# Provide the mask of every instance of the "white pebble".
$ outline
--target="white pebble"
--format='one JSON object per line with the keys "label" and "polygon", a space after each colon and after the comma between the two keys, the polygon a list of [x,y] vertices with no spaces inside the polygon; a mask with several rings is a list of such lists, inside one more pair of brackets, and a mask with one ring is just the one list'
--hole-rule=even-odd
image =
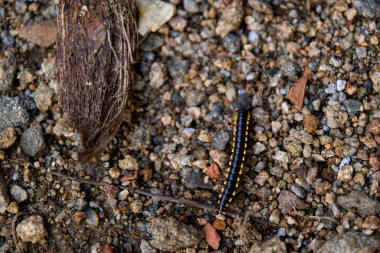
{"label": "white pebble", "polygon": [[339,91],[343,91],[345,89],[346,85],[347,82],[343,80],[337,80],[337,90]]}
{"label": "white pebble", "polygon": [[342,159],[341,164],[340,162],[339,169],[340,169],[346,165],[349,165],[350,161],[350,157],[344,157],[346,158]]}

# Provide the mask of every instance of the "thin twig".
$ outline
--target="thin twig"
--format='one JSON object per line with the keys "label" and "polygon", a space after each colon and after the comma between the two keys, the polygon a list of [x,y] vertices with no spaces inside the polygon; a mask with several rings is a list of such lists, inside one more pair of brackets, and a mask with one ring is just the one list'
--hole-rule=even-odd
{"label": "thin twig", "polygon": [[319,216],[307,215],[309,216],[304,215],[296,210],[294,210],[294,214],[301,217],[306,218],[317,220],[328,220],[335,223],[339,225],[339,222],[334,218],[326,216]]}
{"label": "thin twig", "polygon": [[[54,171],[50,171],[51,174],[59,177],[68,179],[82,183],[93,185],[109,187],[115,186],[121,189],[128,189],[131,193],[135,193],[151,197],[157,201],[165,201],[172,202],[180,204],[188,205],[207,210],[213,212],[219,212],[219,209],[216,207],[201,203],[189,200],[182,198],[175,198],[171,196],[157,194],[142,190],[124,186],[120,185],[110,184],[93,180],[90,180],[77,178]],[[221,213],[232,217],[236,217],[237,213],[225,211]]]}
{"label": "thin twig", "polygon": [[21,212],[18,213],[13,217],[12,222],[12,233],[13,241],[16,247],[17,251],[18,252],[22,252],[21,249],[21,247],[19,245],[17,236],[16,225],[18,217],[23,213]]}

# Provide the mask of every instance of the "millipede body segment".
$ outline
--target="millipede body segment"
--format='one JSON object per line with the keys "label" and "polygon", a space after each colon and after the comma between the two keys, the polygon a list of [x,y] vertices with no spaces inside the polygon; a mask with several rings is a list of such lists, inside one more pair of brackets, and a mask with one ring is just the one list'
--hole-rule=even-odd
{"label": "millipede body segment", "polygon": [[240,178],[243,170],[246,152],[247,152],[248,141],[249,125],[251,115],[249,110],[240,110],[235,114],[234,129],[232,143],[232,150],[229,162],[228,172],[228,176],[224,183],[223,187],[222,192],[219,196],[219,200],[218,202],[220,211],[227,206],[233,199],[235,195],[240,182]]}

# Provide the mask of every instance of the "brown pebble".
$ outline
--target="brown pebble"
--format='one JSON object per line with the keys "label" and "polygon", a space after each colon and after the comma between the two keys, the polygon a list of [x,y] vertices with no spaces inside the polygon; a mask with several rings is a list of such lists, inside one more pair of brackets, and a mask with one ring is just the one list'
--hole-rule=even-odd
{"label": "brown pebble", "polygon": [[268,172],[263,170],[263,171],[260,172],[255,178],[255,183],[260,184],[258,185],[263,186],[267,180],[268,180],[270,176]]}
{"label": "brown pebble", "polygon": [[279,205],[282,210],[286,212],[289,212],[293,210],[293,208],[300,209],[306,209],[310,206],[308,204],[304,202],[300,199],[294,194],[286,190],[282,190],[279,195],[278,199]]}
{"label": "brown pebble", "polygon": [[217,219],[213,222],[212,226],[217,230],[222,231],[226,229],[226,222],[222,220],[218,219]]}
{"label": "brown pebble", "polygon": [[56,42],[57,32],[57,26],[56,19],[52,19],[50,20],[37,21],[32,24],[33,25],[27,26],[26,26],[20,29],[18,35],[22,38],[26,39],[32,43],[42,47],[49,47],[55,43]]}
{"label": "brown pebble", "polygon": [[138,172],[139,177],[140,176],[142,176],[144,181],[147,181],[151,179],[153,175],[153,170],[151,169],[144,169]]}
{"label": "brown pebble", "polygon": [[0,149],[7,149],[12,146],[15,142],[17,138],[17,134],[15,130],[16,129],[11,128],[7,128],[2,131],[0,131]]}
{"label": "brown pebble", "polygon": [[314,133],[318,128],[320,124],[319,120],[316,116],[309,114],[310,115],[305,115],[304,118],[303,122],[305,130],[309,133]]}
{"label": "brown pebble", "polygon": [[368,131],[373,134],[378,135],[380,134],[380,119],[375,119],[369,123],[367,127]]}
{"label": "brown pebble", "polygon": [[213,161],[217,164],[218,164],[219,167],[223,168],[228,161],[228,156],[225,152],[218,150],[215,149],[210,151],[210,156]]}
{"label": "brown pebble", "polygon": [[380,219],[377,217],[373,215],[366,217],[362,225],[362,228],[365,229],[369,229],[374,230],[379,228],[380,224]]}
{"label": "brown pebble", "polygon": [[113,253],[117,252],[115,246],[109,244],[105,244],[103,247],[103,253]]}
{"label": "brown pebble", "polygon": [[378,170],[380,169],[380,165],[379,156],[377,154],[373,153],[370,155],[369,162],[372,168],[376,169],[374,170]]}

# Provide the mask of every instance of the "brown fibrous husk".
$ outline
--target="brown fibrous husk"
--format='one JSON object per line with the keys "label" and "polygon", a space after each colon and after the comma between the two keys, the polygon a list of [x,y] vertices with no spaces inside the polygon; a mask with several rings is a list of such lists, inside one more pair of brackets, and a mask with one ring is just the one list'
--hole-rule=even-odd
{"label": "brown fibrous husk", "polygon": [[84,163],[88,161],[102,150],[116,133],[121,125],[128,100],[128,92],[133,81],[133,66],[138,40],[136,14],[137,13],[135,0],[60,0],[58,6],[58,23],[57,58],[59,89],[59,102],[67,118],[80,134],[82,138],[82,148],[79,153],[79,160]]}

